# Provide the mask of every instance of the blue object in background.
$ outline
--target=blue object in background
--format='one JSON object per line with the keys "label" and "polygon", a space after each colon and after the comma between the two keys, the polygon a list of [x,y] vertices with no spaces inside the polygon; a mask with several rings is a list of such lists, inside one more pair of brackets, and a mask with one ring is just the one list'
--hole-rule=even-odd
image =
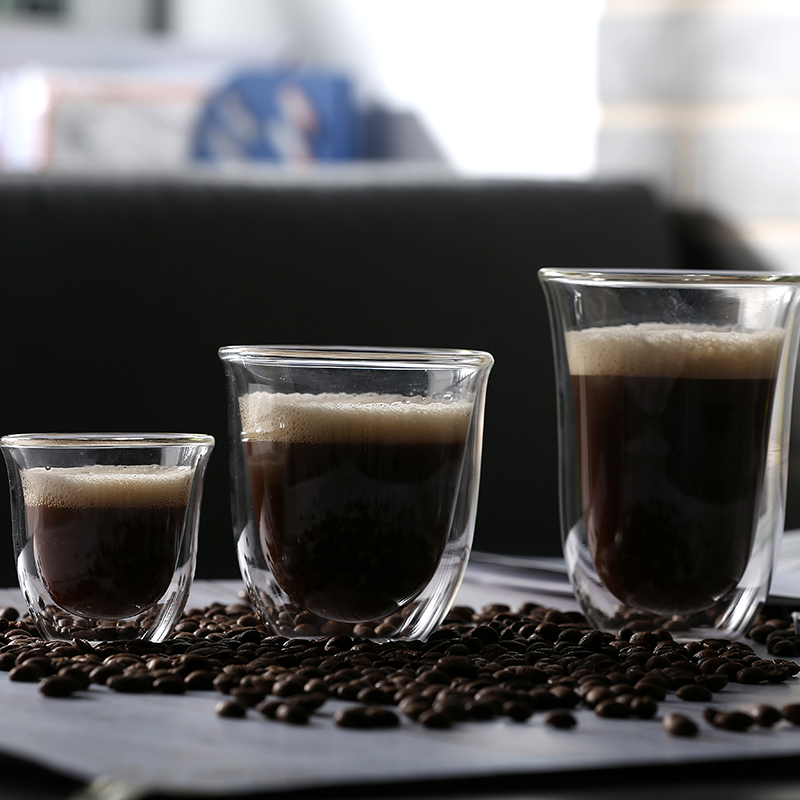
{"label": "blue object in background", "polygon": [[198,121],[192,149],[193,158],[204,161],[233,160],[260,160],[299,164],[320,161],[346,160],[358,157],[358,116],[352,97],[352,87],[348,78],[334,73],[311,71],[266,70],[241,73],[209,97]]}

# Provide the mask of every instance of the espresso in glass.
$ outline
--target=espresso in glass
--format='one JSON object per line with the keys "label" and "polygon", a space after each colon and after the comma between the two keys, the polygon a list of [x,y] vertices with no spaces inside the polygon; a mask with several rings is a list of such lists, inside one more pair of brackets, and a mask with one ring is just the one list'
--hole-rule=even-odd
{"label": "espresso in glass", "polygon": [[334,394],[315,395],[254,392],[240,398],[245,458],[260,546],[275,580],[286,595],[300,607],[326,619],[349,622],[381,619],[406,605],[430,582],[444,551],[461,476],[472,409],[470,404],[425,401],[415,398],[376,395]]}
{"label": "espresso in glass", "polygon": [[749,561],[764,480],[771,414],[781,342],[781,332],[768,330],[749,333],[662,325],[632,325],[570,332],[566,339],[574,402],[581,490],[587,546],[599,578],[613,595],[628,606],[662,615],[683,614],[707,609],[737,586]]}
{"label": "espresso in glass", "polygon": [[41,467],[25,469],[21,473],[27,523],[33,553],[41,580],[54,603],[71,614],[99,619],[119,619],[135,615],[153,606],[166,593],[175,570],[186,517],[192,478],[192,468],[179,466],[115,466],[96,465],[84,467]]}

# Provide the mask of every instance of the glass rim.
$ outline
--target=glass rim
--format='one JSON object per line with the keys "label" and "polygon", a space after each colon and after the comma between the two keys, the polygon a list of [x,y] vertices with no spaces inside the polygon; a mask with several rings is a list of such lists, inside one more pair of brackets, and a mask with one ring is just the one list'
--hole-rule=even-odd
{"label": "glass rim", "polygon": [[567,281],[577,283],[603,283],[624,285],[653,284],[692,286],[706,286],[710,285],[729,286],[800,284],[800,274],[781,272],[758,272],[727,270],[711,271],[699,271],[668,269],[626,268],[542,268],[537,272],[541,281]]}
{"label": "glass rim", "polygon": [[158,447],[180,447],[201,445],[206,446],[215,444],[214,437],[206,434],[180,433],[41,433],[9,434],[0,438],[0,446],[7,448],[49,447],[68,448],[105,448],[118,447],[135,448]]}
{"label": "glass rim", "polygon": [[220,360],[234,362],[254,362],[264,364],[281,364],[294,366],[393,367],[403,368],[414,367],[445,367],[462,366],[479,367],[493,365],[494,358],[489,352],[479,350],[446,348],[383,347],[279,345],[231,345],[219,348],[218,353]]}

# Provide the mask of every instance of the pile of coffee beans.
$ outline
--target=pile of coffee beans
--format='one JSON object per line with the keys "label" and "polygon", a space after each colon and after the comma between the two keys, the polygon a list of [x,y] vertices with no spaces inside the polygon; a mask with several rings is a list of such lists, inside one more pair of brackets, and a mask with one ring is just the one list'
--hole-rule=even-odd
{"label": "pile of coffee beans", "polygon": [[[373,641],[344,634],[310,639],[273,636],[246,602],[187,610],[167,641],[155,643],[139,639],[99,643],[79,639],[51,643],[40,638],[32,621],[10,608],[0,610],[0,668],[13,681],[36,682],[43,696],[58,697],[79,694],[98,684],[113,692],[179,694],[191,690],[221,694],[215,713],[228,718],[259,717],[295,725],[307,723],[330,699],[342,700],[332,718],[342,728],[372,729],[397,727],[402,717],[431,729],[445,729],[462,722],[504,717],[521,723],[538,713],[546,725],[563,729],[575,727],[581,710],[612,719],[659,719],[659,704],[667,698],[705,704],[704,723],[733,732],[780,723],[800,726],[800,705],[719,711],[710,704],[731,681],[749,685],[782,683],[800,673],[787,644],[800,645],[788,621],[761,617],[751,631],[754,639],[765,645],[774,658],[763,658],[746,642],[717,639],[679,643],[666,631],[636,631],[625,627],[615,635],[592,629],[581,615],[528,604],[513,612],[506,605],[489,605],[480,610],[462,606],[453,608],[444,624],[426,641]],[[665,731],[676,736],[696,736],[701,727],[686,714],[668,713],[661,719]]]}
{"label": "pile of coffee beans", "polygon": [[769,654],[782,658],[792,658],[800,655],[800,636],[795,630],[794,624],[788,619],[778,616],[762,614],[758,618],[748,632],[749,637],[754,641],[765,646]]}

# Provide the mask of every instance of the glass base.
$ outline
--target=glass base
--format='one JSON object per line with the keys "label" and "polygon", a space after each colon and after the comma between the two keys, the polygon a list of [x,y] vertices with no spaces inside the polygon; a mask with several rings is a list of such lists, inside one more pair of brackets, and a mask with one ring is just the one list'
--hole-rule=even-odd
{"label": "glass base", "polygon": [[590,553],[578,534],[573,530],[568,537],[564,549],[567,569],[576,598],[588,622],[597,629],[614,633],[626,628],[635,632],[644,631],[667,630],[676,641],[689,641],[713,638],[734,640],[744,635],[766,601],[770,580],[751,585],[743,581],[731,591],[718,598],[708,608],[685,614],[661,615],[621,603],[602,583],[593,565]]}

